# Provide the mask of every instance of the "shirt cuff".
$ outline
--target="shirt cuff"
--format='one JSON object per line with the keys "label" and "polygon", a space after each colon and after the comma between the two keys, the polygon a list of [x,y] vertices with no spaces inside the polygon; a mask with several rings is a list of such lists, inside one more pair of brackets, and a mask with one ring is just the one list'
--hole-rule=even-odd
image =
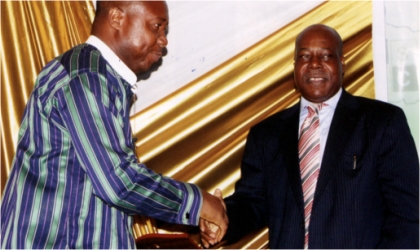
{"label": "shirt cuff", "polygon": [[180,187],[184,194],[182,205],[179,212],[178,219],[183,224],[193,225],[198,226],[199,222],[203,200],[202,194],[200,189],[196,185],[187,183],[181,183]]}

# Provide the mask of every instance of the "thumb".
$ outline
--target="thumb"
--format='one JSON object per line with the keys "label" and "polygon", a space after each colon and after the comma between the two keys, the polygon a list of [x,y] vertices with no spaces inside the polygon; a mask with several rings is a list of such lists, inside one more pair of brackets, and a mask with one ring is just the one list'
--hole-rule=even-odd
{"label": "thumb", "polygon": [[221,190],[218,188],[217,188],[214,193],[215,196],[221,199],[223,199]]}
{"label": "thumb", "polygon": [[221,203],[222,203],[223,207],[225,210],[226,212],[226,206],[224,201],[223,198],[221,190],[218,188],[217,188],[214,193],[214,196],[220,199]]}

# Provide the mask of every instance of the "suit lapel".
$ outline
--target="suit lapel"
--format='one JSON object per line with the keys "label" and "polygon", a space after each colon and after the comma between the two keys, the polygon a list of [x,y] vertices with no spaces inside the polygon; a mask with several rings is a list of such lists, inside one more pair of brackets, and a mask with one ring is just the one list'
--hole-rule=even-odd
{"label": "suit lapel", "polygon": [[[328,183],[329,179],[335,168],[344,149],[345,144],[342,142],[348,140],[355,128],[357,121],[358,112],[356,112],[359,105],[355,98],[344,90],[338,103],[330,128],[324,152],[323,160],[317,185],[314,201],[320,196]],[[284,159],[290,183],[295,199],[302,214],[304,209],[302,188],[299,163],[298,148],[299,116],[300,112],[300,102],[285,112],[281,117],[283,126],[280,126],[282,130],[280,138],[280,152],[284,152]]]}
{"label": "suit lapel", "polygon": [[338,164],[339,158],[342,154],[344,150],[345,144],[344,142],[348,141],[357,123],[357,116],[360,115],[356,111],[358,107],[358,103],[357,100],[343,89],[343,92],[337,105],[331,124],[324,152],[324,154],[317,185],[314,198],[314,204],[318,199],[318,198],[322,193],[330,179],[331,175]]}
{"label": "suit lapel", "polygon": [[303,215],[303,194],[301,184],[300,170],[299,166],[298,145],[299,119],[299,113],[300,102],[285,112],[282,116],[282,122],[283,126],[280,128],[282,129],[279,146],[281,144],[280,152],[284,152],[283,158],[284,156],[285,165],[287,169],[288,176],[293,193],[297,203]]}

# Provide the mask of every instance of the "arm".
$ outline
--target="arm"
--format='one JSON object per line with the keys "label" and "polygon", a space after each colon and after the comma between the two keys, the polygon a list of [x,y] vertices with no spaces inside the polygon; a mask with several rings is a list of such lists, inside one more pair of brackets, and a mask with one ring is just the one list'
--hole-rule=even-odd
{"label": "arm", "polygon": [[252,128],[249,133],[247,139],[241,165],[241,177],[235,185],[235,193],[225,199],[229,221],[229,226],[224,239],[233,243],[246,235],[265,226],[267,221],[266,204],[266,194],[267,194],[263,169],[264,165],[264,137],[263,133],[258,133],[256,128]]}
{"label": "arm", "polygon": [[386,125],[381,141],[377,165],[380,184],[384,201],[385,217],[381,232],[381,240],[377,248],[408,248],[419,249],[419,161],[415,145],[408,126],[404,113],[398,108]]}
{"label": "arm", "polygon": [[155,173],[142,164],[138,164],[131,140],[131,131],[129,127],[127,109],[124,114],[125,101],[122,93],[111,93],[115,88],[106,78],[95,73],[87,73],[75,77],[70,84],[63,87],[57,95],[57,109],[64,124],[79,161],[93,185],[93,192],[106,203],[128,213],[139,213],[173,223],[197,225],[200,213],[203,198],[198,187],[187,183],[179,182]]}
{"label": "arm", "polygon": [[[266,224],[265,201],[265,196],[266,192],[264,186],[264,180],[262,168],[262,146],[257,144],[262,140],[258,140],[259,136],[255,135],[252,128],[247,139],[241,167],[241,179],[236,183],[234,194],[226,198],[225,201],[229,222],[229,226],[223,239],[229,244],[233,243],[248,234],[262,227]],[[200,220],[201,238],[203,244],[206,248],[220,241],[216,238],[217,226],[205,220]],[[222,194],[214,192],[216,196],[222,198]]]}

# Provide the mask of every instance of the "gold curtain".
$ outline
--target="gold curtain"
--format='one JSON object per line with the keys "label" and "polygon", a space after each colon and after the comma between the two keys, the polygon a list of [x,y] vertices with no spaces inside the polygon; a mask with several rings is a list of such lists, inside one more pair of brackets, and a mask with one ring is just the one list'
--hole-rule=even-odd
{"label": "gold curtain", "polygon": [[346,61],[345,86],[348,91],[355,94],[374,98],[372,50],[371,45],[371,2],[325,2],[310,12],[206,74],[154,105],[134,115],[131,120],[137,142],[138,154],[143,162],[156,171],[183,181],[193,182],[207,190],[214,190],[217,186],[223,189],[225,195],[233,192],[233,185],[239,176],[239,165],[246,136],[250,127],[268,116],[297,102],[299,95],[295,91],[293,83],[293,61],[294,39],[303,28],[314,23],[323,23],[333,27],[340,33],[344,41],[344,50]]}
{"label": "gold curtain", "polygon": [[[374,98],[371,20],[371,1],[336,2],[326,2],[248,49],[155,104],[132,117],[133,132],[138,139],[138,154],[149,168],[179,180],[192,182],[211,192],[218,186],[226,196],[233,192],[235,182],[240,176],[239,166],[247,133],[250,127],[268,116],[297,102],[299,95],[295,92],[293,84],[293,50],[295,37],[305,27],[314,23],[323,23],[333,27],[340,33],[345,43],[344,48],[347,65],[344,82],[346,89],[353,94]],[[93,19],[94,9],[91,0],[82,2],[66,1],[18,1],[1,1],[1,106],[1,187],[2,191],[8,175],[17,142],[17,133],[24,108],[38,72],[51,59],[75,45],[87,39]],[[266,247],[268,230],[264,229],[247,237],[231,248],[257,248]]]}
{"label": "gold curtain", "polygon": [[[217,187],[221,188],[224,195],[233,193],[235,183],[240,176],[240,163],[247,134],[250,127],[268,116],[297,102],[299,95],[295,91],[293,83],[293,62],[294,40],[298,33],[310,24],[323,23],[336,29],[340,34],[344,42],[344,52],[347,64],[344,80],[345,88],[352,94],[374,98],[373,65],[371,18],[372,7],[370,1],[346,2],[326,2],[263,40],[157,103],[132,117],[132,124],[137,141],[138,154],[148,167],[179,180],[195,183],[211,193]],[[265,248],[267,243],[267,229],[262,229],[228,248]]]}
{"label": "gold curtain", "polygon": [[94,14],[94,7],[91,0],[81,1],[46,1],[1,1],[1,37],[0,41],[1,55],[1,118],[0,122],[1,130],[1,194],[7,179],[17,144],[17,135],[25,105],[33,88],[36,77],[44,65],[55,57],[76,45],[85,41],[89,36]]}

